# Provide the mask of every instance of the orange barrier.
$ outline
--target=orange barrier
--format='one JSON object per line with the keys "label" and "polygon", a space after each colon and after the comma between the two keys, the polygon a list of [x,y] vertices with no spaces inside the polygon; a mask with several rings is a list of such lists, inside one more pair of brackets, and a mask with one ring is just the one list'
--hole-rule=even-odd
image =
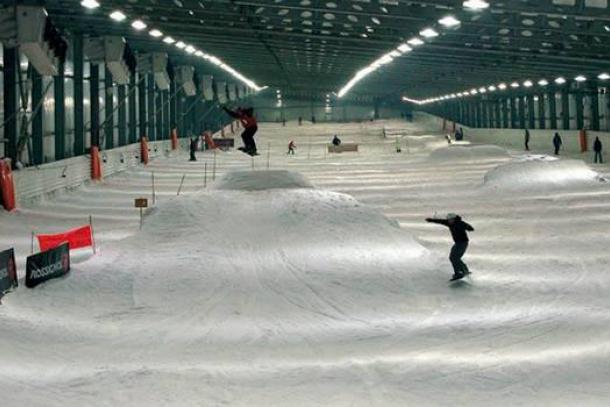
{"label": "orange barrier", "polygon": [[147,138],[143,136],[140,140],[141,148],[141,162],[145,164],[145,165],[148,164],[149,160],[149,152],[148,147]]}
{"label": "orange barrier", "polygon": [[99,154],[99,147],[95,146],[92,146],[90,151],[91,157],[91,180],[102,180],[102,171],[101,162]]}
{"label": "orange barrier", "polygon": [[86,225],[69,230],[68,231],[56,234],[44,234],[36,235],[39,245],[41,251],[46,251],[55,248],[68,241],[70,250],[86,247],[94,247],[93,231],[91,225]]}
{"label": "orange barrier", "polygon": [[580,130],[579,137],[579,141],[581,153],[588,151],[587,138],[587,134],[586,130],[582,129],[584,130]]}
{"label": "orange barrier", "polygon": [[171,146],[172,150],[174,150],[178,149],[178,142],[177,129],[173,128],[171,132]]}
{"label": "orange barrier", "polygon": [[211,132],[207,131],[205,132],[204,133],[204,139],[207,145],[208,149],[216,149],[217,147],[211,135]]}
{"label": "orange barrier", "polygon": [[2,204],[4,208],[8,211],[12,211],[16,208],[16,204],[14,184],[10,162],[9,158],[4,160],[0,160],[0,188],[2,195]]}

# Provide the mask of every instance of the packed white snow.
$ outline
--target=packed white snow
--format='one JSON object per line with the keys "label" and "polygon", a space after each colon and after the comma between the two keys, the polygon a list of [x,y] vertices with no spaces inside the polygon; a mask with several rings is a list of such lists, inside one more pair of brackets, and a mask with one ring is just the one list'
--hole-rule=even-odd
{"label": "packed white snow", "polygon": [[[411,150],[402,138],[402,153],[396,153],[396,140],[384,140],[381,127],[404,128],[407,134],[433,134],[435,129],[397,121],[390,123],[280,125],[262,124],[256,138],[262,155],[253,160],[240,152],[198,154],[198,162],[189,162],[188,153],[162,159],[11,214],[0,213],[0,249],[15,246],[21,279],[32,231],[55,232],[79,225],[93,215],[99,254],[75,261],[70,275],[29,290],[22,286],[2,299],[0,307],[0,390],[2,406],[64,407],[99,406],[401,406],[494,405],[605,406],[610,399],[610,255],[610,189],[604,183],[569,184],[560,189],[541,190],[540,194],[504,194],[492,188],[480,188],[487,172],[510,161],[510,156],[486,153],[476,159],[428,159],[435,144],[444,142],[443,133]],[[475,227],[465,259],[474,276],[459,284],[447,284],[452,272],[447,256],[452,243],[447,228],[424,222],[426,217],[456,212]],[[333,133],[364,146],[358,154],[328,155],[325,148]],[[132,206],[134,197],[151,197],[151,171],[156,175],[156,202],[139,232],[139,211]],[[288,136],[298,144],[296,156],[285,155]],[[205,164],[208,168],[207,189],[204,179]]]}
{"label": "packed white snow", "polygon": [[433,161],[442,161],[440,162],[458,160],[496,160],[502,158],[508,158],[509,156],[506,150],[500,147],[491,145],[481,145],[464,143],[462,144],[455,144],[434,150],[428,158]]}
{"label": "packed white snow", "polygon": [[592,170],[581,160],[568,159],[558,160],[534,159],[515,160],[492,169],[484,176],[484,186],[498,190],[521,191],[530,190],[536,192],[551,189],[574,187],[593,186],[605,181],[598,173]]}
{"label": "packed white snow", "polygon": [[304,178],[301,174],[282,170],[270,170],[268,171],[236,171],[225,174],[213,187],[217,189],[254,191],[256,190],[275,189],[312,188],[311,183]]}

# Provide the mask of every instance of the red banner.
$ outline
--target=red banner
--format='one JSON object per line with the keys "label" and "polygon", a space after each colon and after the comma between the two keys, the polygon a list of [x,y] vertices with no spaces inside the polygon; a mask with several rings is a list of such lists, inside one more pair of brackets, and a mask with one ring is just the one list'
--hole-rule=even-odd
{"label": "red banner", "polygon": [[1,200],[2,204],[7,211],[11,211],[16,208],[16,203],[14,185],[13,176],[12,174],[10,160],[0,160],[0,193],[3,195]]}
{"label": "red banner", "polygon": [[41,251],[46,251],[55,248],[68,241],[70,250],[93,246],[92,229],[90,225],[86,225],[78,228],[72,229],[63,233],[55,234],[42,234],[36,236],[38,240]]}

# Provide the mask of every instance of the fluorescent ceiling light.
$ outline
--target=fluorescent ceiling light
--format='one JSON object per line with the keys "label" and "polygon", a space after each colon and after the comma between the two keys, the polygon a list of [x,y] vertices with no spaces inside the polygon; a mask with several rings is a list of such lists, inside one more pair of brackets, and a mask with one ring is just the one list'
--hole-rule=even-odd
{"label": "fluorescent ceiling light", "polygon": [[501,90],[505,90],[507,89],[507,85],[505,83],[501,83],[496,87],[499,87],[497,88]]}
{"label": "fluorescent ceiling light", "polygon": [[440,24],[448,28],[457,26],[461,24],[461,21],[452,16],[447,16],[437,21],[440,23]]}
{"label": "fluorescent ceiling light", "polygon": [[526,80],[526,82],[525,80],[523,84],[524,86],[524,87],[528,88],[533,86],[533,82],[530,80]]}
{"label": "fluorescent ceiling light", "polygon": [[176,47],[180,49],[184,49],[186,46],[185,42],[179,41],[175,44]]}
{"label": "fluorescent ceiling light", "polygon": [[204,53],[202,51],[198,50],[195,53],[195,55],[199,57],[203,57],[204,55]]}
{"label": "fluorescent ceiling light", "polygon": [[496,86],[492,85],[488,87],[488,90],[491,92],[493,92],[497,90]]}
{"label": "fluorescent ceiling light", "polygon": [[400,57],[401,55],[400,51],[394,50],[390,52],[389,55],[395,58]]}
{"label": "fluorescent ceiling light", "polygon": [[550,83],[545,79],[542,79],[537,83],[541,86],[546,86]]}
{"label": "fluorescent ceiling light", "polygon": [[424,41],[419,38],[416,37],[409,40],[408,43],[414,46],[419,46],[424,44]]}
{"label": "fluorescent ceiling light", "polygon": [[167,36],[162,40],[167,44],[172,44],[176,42],[171,36]]}
{"label": "fluorescent ceiling light", "polygon": [[134,20],[131,25],[134,29],[138,30],[142,30],[146,28],[147,26],[143,21],[139,20]]}
{"label": "fluorescent ceiling light", "polygon": [[163,34],[163,33],[157,29],[154,29],[150,31],[149,30],[149,34],[153,37],[158,38],[164,35]]}
{"label": "fluorescent ceiling light", "polygon": [[513,88],[519,88],[520,86],[518,82],[514,82],[509,85]]}
{"label": "fluorescent ceiling light", "polygon": [[478,94],[478,91],[476,89],[472,89],[470,92],[471,96],[472,95]]}
{"label": "fluorescent ceiling light", "polygon": [[408,44],[404,44],[399,45],[397,49],[399,51],[404,54],[405,53],[412,51],[412,49]]}
{"label": "fluorescent ceiling light", "polygon": [[566,79],[562,77],[559,77],[555,79],[555,83],[560,84],[564,84],[566,83]]}
{"label": "fluorescent ceiling light", "polygon": [[124,13],[119,10],[116,10],[109,15],[110,18],[118,22],[124,21],[127,17]]}
{"label": "fluorescent ceiling light", "polygon": [[610,79],[610,74],[606,73],[600,73],[602,74],[598,75],[598,79],[602,80],[606,80]]}
{"label": "fluorescent ceiling light", "polygon": [[94,0],[82,0],[80,4],[84,7],[90,9],[94,9],[99,7],[100,5],[100,3],[98,1]]}
{"label": "fluorescent ceiling light", "polygon": [[464,7],[471,10],[480,10],[485,9],[489,7],[489,3],[487,1],[481,0],[468,0],[463,2],[463,7]]}
{"label": "fluorescent ceiling light", "polygon": [[196,49],[193,46],[189,45],[187,47],[186,45],[185,51],[190,54],[191,54],[195,53]]}
{"label": "fluorescent ceiling light", "polygon": [[484,87],[482,87],[478,89],[479,93],[483,93],[482,94],[487,92],[487,89]]}
{"label": "fluorescent ceiling light", "polygon": [[385,55],[378,59],[377,61],[382,65],[387,64],[393,61],[393,57],[389,54],[385,54]]}
{"label": "fluorescent ceiling light", "polygon": [[583,82],[587,80],[588,79],[584,76],[582,75],[578,75],[580,76],[574,77],[575,81],[579,82]]}
{"label": "fluorescent ceiling light", "polygon": [[431,28],[427,28],[419,32],[420,35],[426,38],[431,38],[436,37],[439,35],[438,32]]}

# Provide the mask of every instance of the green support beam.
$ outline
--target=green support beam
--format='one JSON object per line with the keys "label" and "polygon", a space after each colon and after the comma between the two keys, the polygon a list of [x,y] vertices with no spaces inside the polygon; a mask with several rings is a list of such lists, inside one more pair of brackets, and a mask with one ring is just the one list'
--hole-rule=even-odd
{"label": "green support beam", "polygon": [[562,90],[561,94],[562,110],[562,126],[564,130],[570,130],[570,117],[569,94],[569,86],[565,86]]}
{"label": "green support beam", "polygon": [[42,105],[43,103],[43,78],[30,64],[30,68],[32,71],[32,129],[32,149],[33,155],[31,161],[32,164],[39,165],[44,162],[43,151],[43,116],[44,110]]}
{"label": "green support beam", "polygon": [[138,120],[139,124],[139,129],[138,140],[142,137],[147,137],[148,126],[147,121],[147,104],[146,79],[146,74],[140,72],[138,80],[138,94],[139,116]]}
{"label": "green support beam", "polygon": [[546,107],[547,103],[545,101],[545,94],[541,92],[538,96],[538,116],[539,128],[542,129],[546,129]]}
{"label": "green support beam", "polygon": [[100,146],[100,113],[99,90],[99,65],[92,64],[90,67],[90,108],[91,116],[90,120],[91,138],[91,146]]}
{"label": "green support beam", "polygon": [[134,71],[131,76],[128,86],[129,97],[128,95],[129,103],[128,114],[129,118],[128,133],[128,142],[129,144],[137,142],[138,138],[138,123],[137,116],[138,112],[137,99],[137,93],[136,74]]}
{"label": "green support beam", "polygon": [[55,129],[54,134],[55,160],[57,161],[65,158],[65,81],[65,66],[63,62],[59,63],[58,75],[53,78],[54,82],[54,92],[55,106],[54,115]]}
{"label": "green support beam", "polygon": [[557,111],[556,98],[556,94],[555,90],[550,91],[548,94],[549,116],[549,128],[553,129],[557,129],[558,128],[557,123]]}
{"label": "green support beam", "polygon": [[579,130],[584,128],[584,93],[582,89],[578,89],[574,94],[575,101],[576,107],[576,128]]}
{"label": "green support beam", "polygon": [[118,85],[118,143],[119,146],[123,146],[127,144],[127,120],[126,85]]}
{"label": "green support beam", "polygon": [[4,145],[4,155],[12,160],[12,166],[15,167],[17,160],[17,125],[18,121],[17,96],[18,68],[18,55],[17,48],[7,48],[6,45],[3,49],[3,88],[4,92],[3,96],[4,106],[4,137],[7,141]]}
{"label": "green support beam", "polygon": [[73,44],[74,48],[73,53],[74,85],[74,137],[73,152],[74,156],[84,155],[85,151],[85,139],[84,116],[84,68],[83,45],[83,39],[82,34],[76,34],[73,39]]}
{"label": "green support beam", "polygon": [[[164,112],[163,105],[163,92],[157,89],[155,96],[155,105],[156,121],[155,119],[156,125],[156,140],[162,140],[166,138],[163,133],[163,110]],[[154,87],[154,80],[153,85]]]}
{"label": "green support beam", "polygon": [[155,87],[154,76],[151,74],[147,74],[147,92],[148,104],[147,108],[148,112],[148,125],[147,132],[149,140],[153,141],[156,139],[155,126]]}
{"label": "green support beam", "polygon": [[104,121],[104,129],[105,149],[112,149],[114,146],[114,96],[112,73],[105,67],[104,78],[104,94],[105,98]]}
{"label": "green support beam", "polygon": [[591,83],[589,90],[589,96],[591,108],[590,129],[596,131],[600,131],[600,122],[599,105],[598,92],[598,88],[596,83]]}

